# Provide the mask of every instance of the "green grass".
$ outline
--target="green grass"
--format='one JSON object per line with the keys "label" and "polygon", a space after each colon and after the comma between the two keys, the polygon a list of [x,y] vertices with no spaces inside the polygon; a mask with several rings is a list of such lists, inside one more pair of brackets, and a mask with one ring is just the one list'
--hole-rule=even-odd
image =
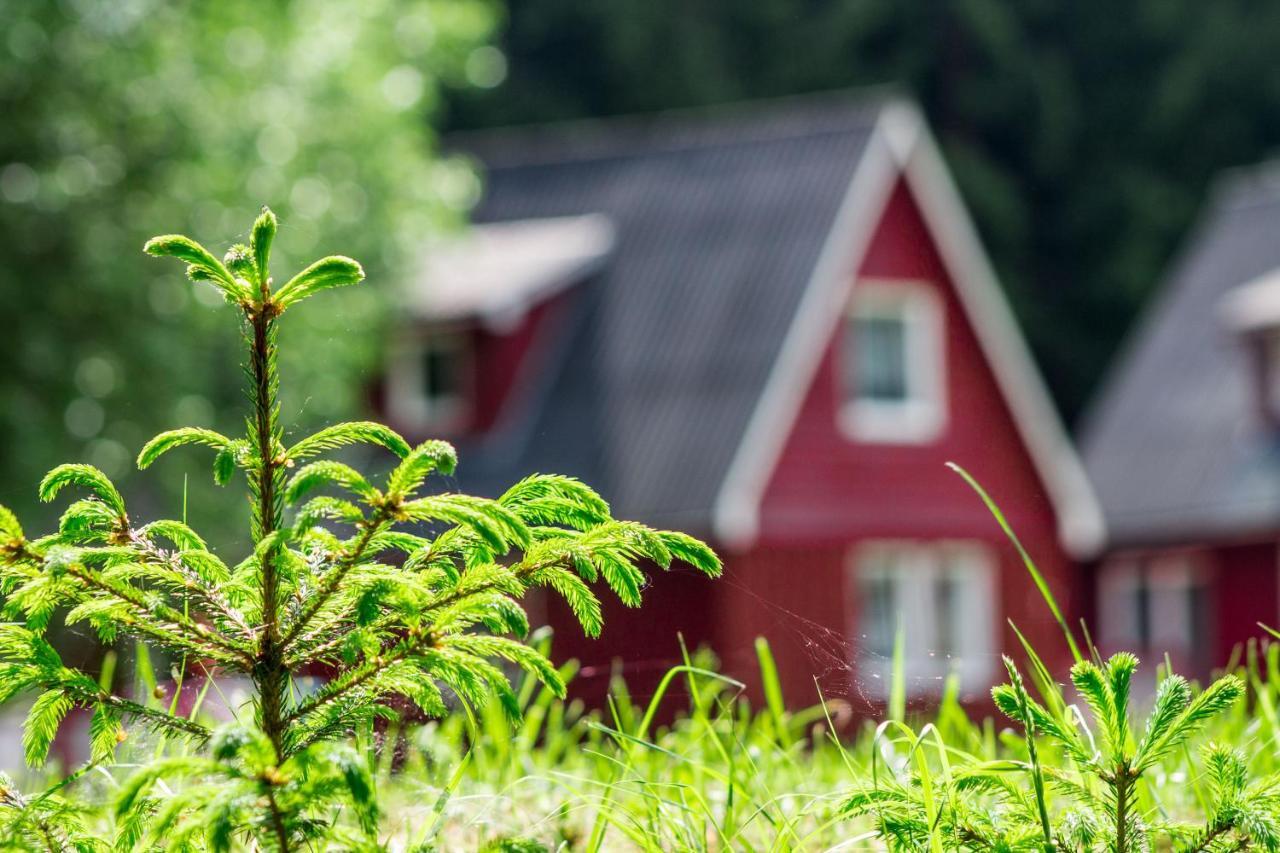
{"label": "green grass", "polygon": [[[430,823],[443,849],[470,849],[501,841],[535,841],[549,849],[664,850],[999,849],[1040,849],[1052,816],[1056,843],[1084,813],[1071,788],[1092,785],[1098,821],[1105,822],[1103,784],[1076,771],[1066,750],[1042,733],[1031,739],[1010,720],[971,720],[949,689],[935,714],[903,721],[866,722],[839,738],[832,718],[842,713],[838,702],[789,714],[773,706],[751,709],[732,680],[695,664],[671,672],[688,683],[689,701],[675,724],[650,729],[651,712],[665,697],[660,693],[646,706],[633,705],[620,690],[612,714],[584,714],[579,706],[539,693],[529,696],[525,724],[511,733],[498,713],[484,714],[472,724],[460,717],[415,730],[402,743],[403,765],[382,777],[384,803],[404,828],[387,827],[409,841],[409,828]],[[1253,684],[1250,699],[1236,703],[1159,760],[1133,787],[1127,809],[1135,826],[1168,829],[1167,835],[1188,843],[1160,849],[1201,849],[1190,844],[1204,823],[1209,782],[1199,750],[1210,741],[1234,745],[1246,751],[1250,776],[1263,779],[1280,770],[1280,732],[1274,715],[1261,712],[1280,698],[1280,646],[1253,646],[1239,674]],[[924,830],[896,847],[885,841],[886,829],[923,817]],[[958,839],[952,825],[959,815],[975,823],[964,831],[987,834],[988,843]],[[1079,697],[1067,695],[1062,706],[1067,714],[1075,703],[1088,715]],[[772,672],[767,645],[761,645],[761,671]],[[1055,849],[1096,849],[1063,843]],[[1203,849],[1271,849],[1222,846]]]}
{"label": "green grass", "polygon": [[[1114,851],[1168,850],[1195,853],[1280,849],[1280,647],[1264,629],[1205,690],[1186,682],[1159,662],[1142,667],[1131,654],[1103,660],[1086,638],[1078,644],[1038,571],[981,487],[961,472],[988,505],[1024,560],[1076,661],[1069,673],[1051,672],[1024,638],[1019,660],[1004,659],[1009,681],[992,692],[997,715],[973,719],[961,703],[958,675],[947,677],[931,713],[908,713],[904,630],[899,626],[882,720],[862,719],[838,696],[801,711],[787,711],[772,650],[763,638],[755,643],[763,703],[750,705],[741,683],[720,672],[709,652],[685,656],[644,703],[616,680],[606,709],[589,712],[530,675],[515,684],[521,719],[515,723],[497,700],[425,724],[403,725],[396,719],[355,733],[356,760],[366,763],[380,809],[379,849],[527,851],[548,850],[669,850]],[[0,832],[40,839],[40,823],[59,810],[76,810],[98,839],[120,839],[120,793],[138,766],[157,759],[183,761],[184,746],[131,731],[119,764],[82,766],[64,775],[0,783]],[[132,674],[139,695],[161,702],[149,653],[139,645]],[[341,812],[334,817],[337,839],[364,816]],[[529,640],[541,654],[550,655],[550,637],[545,631]],[[135,846],[117,844],[85,849],[156,849],[151,841]],[[559,679],[571,683],[577,665],[562,665]],[[163,791],[159,803],[182,797],[181,788]],[[48,850],[65,847],[50,836]],[[27,849],[21,841],[0,849]],[[355,842],[343,849],[372,849]]]}
{"label": "green grass", "polygon": [[[740,684],[717,672],[710,657],[702,653],[671,671],[652,700],[639,705],[619,683],[609,711],[586,713],[578,702],[557,699],[531,680],[520,685],[523,721],[513,728],[498,706],[405,729],[393,726],[357,739],[373,770],[384,815],[382,837],[393,849],[596,850],[862,850],[1045,849],[1043,835],[1051,821],[1057,837],[1084,820],[1075,788],[1090,789],[1099,806],[1094,818],[1105,824],[1103,783],[1078,771],[1064,745],[1040,731],[1033,737],[1007,719],[971,720],[958,702],[953,678],[934,713],[903,720],[867,721],[838,737],[836,719],[847,719],[847,710],[839,700],[790,713],[775,698],[754,709],[742,697]],[[1247,648],[1237,673],[1250,684],[1249,696],[1211,719],[1205,729],[1166,753],[1132,787],[1127,808],[1136,828],[1168,827],[1174,850],[1275,849],[1268,846],[1193,846],[1216,794],[1202,746],[1212,741],[1243,749],[1250,778],[1263,780],[1255,799],[1271,809],[1274,784],[1268,777],[1280,770],[1280,728],[1274,710],[1280,697],[1280,645],[1257,643]],[[127,765],[80,772],[52,795],[95,813],[91,819],[104,837],[114,834],[110,808],[116,788],[131,770]],[[1078,706],[1100,751],[1105,734],[1076,693],[1058,696],[1064,720]],[[765,697],[781,697],[769,647],[757,644]],[[655,718],[674,701],[684,705],[674,724],[655,725]],[[1055,836],[1055,849],[1117,849],[1070,844]],[[990,834],[986,843],[960,839],[961,833]],[[1130,732],[1129,752],[1143,731],[1139,724]],[[155,743],[139,742],[134,750],[154,750]],[[575,665],[567,664],[561,674],[572,679]],[[1037,697],[1014,691],[1019,702]],[[901,832],[900,843],[885,838]]]}

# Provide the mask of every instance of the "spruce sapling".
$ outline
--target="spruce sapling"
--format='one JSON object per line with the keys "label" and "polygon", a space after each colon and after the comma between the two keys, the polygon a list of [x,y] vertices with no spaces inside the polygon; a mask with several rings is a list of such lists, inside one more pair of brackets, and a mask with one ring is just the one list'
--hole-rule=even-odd
{"label": "spruce sapling", "polygon": [[[665,568],[678,559],[714,577],[721,563],[706,545],[684,534],[613,519],[606,501],[575,478],[533,474],[494,499],[426,490],[430,476],[451,474],[458,461],[452,445],[434,440],[412,447],[391,428],[372,422],[339,423],[289,445],[280,421],[277,333],[283,314],[322,290],[358,284],[365,275],[356,260],[324,257],[277,287],[269,272],[276,217],[266,208],[253,225],[249,245],[234,245],[222,260],[190,238],[172,234],[147,241],[147,254],[179,259],[193,282],[217,288],[239,318],[245,342],[249,411],[242,438],[194,426],[162,433],[141,448],[139,468],[186,444],[212,450],[214,479],[225,485],[242,472],[250,500],[251,550],[238,562],[228,562],[182,521],[135,522],[114,484],[99,469],[81,463],[58,466],[40,483],[40,499],[50,502],[65,489],[86,493],[67,508],[55,534],[29,539],[11,512],[0,507],[0,585],[12,623],[0,626],[0,702],[25,691],[37,693],[22,738],[28,764],[42,766],[61,722],[73,708],[89,709],[92,761],[109,764],[130,723],[199,745],[146,764],[123,785],[117,808],[119,844],[224,850],[240,843],[288,852],[320,840],[361,848],[376,846],[379,816],[369,770],[348,741],[377,718],[395,716],[391,700],[408,700],[429,717],[451,713],[450,699],[473,708],[496,695],[512,718],[520,712],[505,667],[519,666],[561,696],[565,685],[544,654],[521,641],[530,627],[519,600],[532,587],[546,587],[564,598],[590,636],[602,630],[601,605],[589,585],[601,578],[627,605],[639,605],[646,561]],[[65,609],[66,624],[88,623],[107,645],[128,636],[208,671],[246,676],[254,687],[253,722],[211,731],[203,722],[113,693],[78,668],[67,666],[44,636],[55,613]],[[376,484],[350,465],[326,457],[331,451],[357,444],[381,448],[399,460],[384,483]],[[29,826],[57,843],[84,835],[73,812],[53,811]],[[294,676],[319,665],[335,675],[312,694],[300,695]],[[0,801],[25,802],[6,782]]]}

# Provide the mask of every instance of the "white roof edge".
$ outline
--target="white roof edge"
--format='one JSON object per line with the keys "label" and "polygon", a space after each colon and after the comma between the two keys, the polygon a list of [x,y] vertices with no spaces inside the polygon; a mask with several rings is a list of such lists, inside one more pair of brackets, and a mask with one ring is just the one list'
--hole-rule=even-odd
{"label": "white roof edge", "polygon": [[1059,540],[1071,555],[1082,559],[1096,555],[1105,545],[1106,531],[1102,510],[1081,461],[1000,286],[993,267],[928,126],[915,106],[902,101],[891,108],[918,126],[915,143],[901,163],[908,182],[950,274],[988,362],[1011,409],[1016,424],[1057,513]]}
{"label": "white roof edge", "polygon": [[808,390],[807,383],[794,381],[796,376],[811,376],[818,366],[826,336],[822,329],[842,313],[844,290],[831,285],[844,280],[859,264],[873,235],[880,214],[891,192],[897,171],[889,134],[883,126],[887,112],[882,111],[868,140],[826,238],[794,318],[717,495],[712,512],[712,529],[717,538],[731,548],[746,548],[758,535],[760,502],[787,435]]}
{"label": "white roof edge", "polygon": [[851,181],[796,314],[717,496],[712,519],[714,534],[730,548],[748,547],[758,535],[760,502],[830,336],[823,327],[834,323],[843,305],[845,278],[860,265],[899,170],[905,176],[986,356],[1057,515],[1059,540],[1069,553],[1080,558],[1095,555],[1105,544],[1105,526],[1101,510],[1077,453],[1049,395],[970,218],[922,115],[913,103],[901,98],[885,104]]}
{"label": "white roof edge", "polygon": [[[471,225],[458,235],[436,247],[436,252],[445,253],[445,261],[463,262],[468,254],[481,253],[477,256],[492,263],[492,252],[504,241],[510,245],[503,250],[502,256],[528,254],[532,248],[539,253],[521,262],[523,280],[504,274],[505,288],[477,289],[478,282],[449,281],[442,299],[437,286],[445,283],[431,280],[430,261],[422,274],[413,280],[412,288],[421,288],[423,277],[427,279],[425,295],[410,300],[409,307],[418,318],[435,321],[452,321],[475,317],[490,325],[502,326],[514,315],[519,316],[532,304],[542,301],[598,270],[611,255],[616,244],[616,228],[610,217],[599,212],[579,215],[504,221]],[[548,243],[571,236],[571,243],[558,253],[550,253]]]}
{"label": "white roof edge", "polygon": [[1223,323],[1232,331],[1246,333],[1275,329],[1280,323],[1280,269],[1274,269],[1247,282],[1232,288],[1218,300],[1218,312]]}

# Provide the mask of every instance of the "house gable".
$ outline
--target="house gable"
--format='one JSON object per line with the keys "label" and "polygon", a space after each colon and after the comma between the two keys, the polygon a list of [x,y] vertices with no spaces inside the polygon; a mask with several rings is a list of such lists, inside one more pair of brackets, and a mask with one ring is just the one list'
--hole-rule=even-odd
{"label": "house gable", "polygon": [[846,401],[842,371],[851,343],[842,311],[820,349],[820,356],[762,496],[758,534],[761,544],[844,543],[868,537],[985,538],[1000,535],[986,508],[961,479],[945,467],[950,460],[965,466],[1001,501],[1014,528],[1057,549],[1053,522],[1055,511],[1015,420],[907,181],[899,175],[891,190],[859,266],[845,276],[840,294],[843,305],[856,304],[869,289],[902,289],[924,296],[939,306],[943,417],[937,433],[925,441],[866,439],[852,433],[841,423]]}
{"label": "house gable", "polygon": [[847,215],[839,218],[790,332],[718,497],[715,519],[719,537],[740,548],[748,547],[760,534],[763,501],[814,376],[843,317],[852,270],[862,273],[886,207],[904,186],[909,191],[920,227],[919,244],[899,247],[903,255],[918,254],[922,244],[934,247],[939,272],[945,275],[960,315],[971,325],[981,359],[987,364],[1012,419],[1010,435],[1017,434],[1051,503],[1062,543],[1076,555],[1095,553],[1104,536],[1101,514],[1079,461],[1037,371],[934,142],[915,109],[902,102],[885,108],[846,202]]}
{"label": "house gable", "polygon": [[[414,441],[438,436],[457,441],[482,443],[503,439],[527,421],[551,371],[557,370],[555,337],[562,332],[575,295],[560,291],[506,316],[501,324],[486,323],[482,317],[466,316],[454,319],[419,318],[399,328],[390,353],[389,374],[381,406],[389,423]],[[457,399],[449,412],[431,412],[422,400],[427,383],[422,364],[430,347],[442,341],[448,342],[457,377],[452,381]]]}
{"label": "house gable", "polygon": [[[795,407],[759,497],[754,537],[727,559],[729,586],[714,612],[715,642],[731,672],[750,680],[752,643],[758,634],[769,638],[787,698],[802,703],[840,696],[865,709],[883,702],[891,668],[894,619],[911,625],[903,654],[908,697],[936,696],[948,672],[957,672],[964,701],[981,701],[999,672],[997,652],[1019,648],[1015,625],[1053,668],[1071,664],[1060,630],[1030,575],[979,497],[945,463],[954,461],[967,467],[996,498],[1071,622],[1085,611],[1082,576],[1061,542],[1060,509],[1043,477],[1019,415],[972,318],[974,313],[905,170],[894,168],[856,264],[843,269],[830,290],[827,323],[821,337],[810,341],[814,364],[808,376],[794,378]],[[935,434],[898,441],[852,434],[842,422],[846,403],[846,317],[862,295],[901,289],[938,306],[944,411]],[[974,555],[972,583],[950,582],[953,604],[944,607],[938,582],[960,566],[943,560],[955,552]],[[876,580],[897,582],[893,605],[875,597]],[[881,552],[898,555],[890,566],[872,556]]]}
{"label": "house gable", "polygon": [[603,216],[586,215],[511,221],[468,229],[429,246],[420,272],[406,283],[403,301],[405,318],[391,347],[385,408],[388,420],[411,437],[439,436],[488,440],[526,416],[541,377],[558,367],[548,357],[558,321],[574,298],[571,291],[587,283],[608,260],[615,241],[613,225]]}

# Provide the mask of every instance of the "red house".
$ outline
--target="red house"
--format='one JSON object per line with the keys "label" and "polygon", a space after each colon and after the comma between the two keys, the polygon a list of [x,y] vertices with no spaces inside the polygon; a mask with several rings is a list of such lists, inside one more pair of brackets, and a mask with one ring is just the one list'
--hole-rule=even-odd
{"label": "red house", "polygon": [[1201,672],[1225,662],[1238,644],[1263,633],[1256,624],[1280,625],[1280,239],[1280,170],[1273,164],[1228,174],[1219,182],[1196,229],[1136,329],[1091,410],[1082,430],[1082,451],[1108,524],[1107,552],[1096,571],[1098,639],[1103,646],[1132,646],[1155,658],[1170,652],[1176,665]]}
{"label": "red house", "polygon": [[[407,297],[405,330],[388,371],[386,413],[407,434],[452,436],[461,446],[460,485],[489,493],[536,469],[573,474],[600,489],[619,515],[708,537],[726,559],[726,576],[713,582],[679,570],[656,576],[640,611],[609,607],[603,638],[585,641],[574,629],[559,632],[557,654],[583,660],[582,690],[605,685],[615,660],[638,691],[680,658],[676,636],[715,648],[729,671],[752,681],[756,635],[771,639],[789,704],[811,704],[819,694],[878,702],[883,697],[896,628],[901,624],[911,692],[934,695],[951,670],[975,697],[1000,677],[999,652],[1016,647],[1009,619],[1054,660],[1065,645],[1032,583],[980,500],[943,464],[951,459],[968,467],[999,501],[1071,615],[1084,605],[1072,555],[1087,553],[1101,540],[1100,517],[1082,468],[1051,404],[940,155],[915,107],[904,100],[841,94],[688,113],[480,133],[454,140],[480,164],[486,185],[467,236],[439,247]],[[551,603],[548,620],[567,627],[570,619]]]}

